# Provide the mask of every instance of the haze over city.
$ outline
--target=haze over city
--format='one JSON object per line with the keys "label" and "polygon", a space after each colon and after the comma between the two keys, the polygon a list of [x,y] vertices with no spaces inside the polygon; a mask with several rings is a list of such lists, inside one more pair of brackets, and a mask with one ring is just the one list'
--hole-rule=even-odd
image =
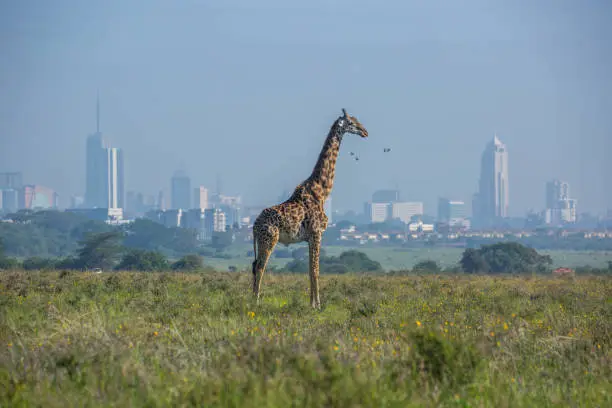
{"label": "haze over city", "polygon": [[[478,188],[481,153],[496,133],[508,148],[510,196],[509,215],[522,217],[528,209],[544,207],[546,181],[559,177],[569,183],[582,211],[603,212],[612,206],[612,170],[606,153],[612,151],[612,63],[610,18],[612,6],[604,2],[539,1],[491,2],[384,2],[312,1],[293,6],[280,1],[242,1],[169,3],[160,1],[85,3],[70,1],[24,2],[0,5],[0,90],[0,171],[21,171],[28,183],[45,185],[58,191],[62,206],[67,206],[71,195],[85,194],[85,145],[87,136],[96,130],[96,94],[100,95],[101,113],[100,129],[107,140],[124,151],[126,189],[155,194],[162,188],[169,194],[170,179],[176,170],[185,170],[195,184],[214,189],[219,174],[226,192],[241,195],[249,204],[270,205],[309,175],[329,128],[344,107],[367,127],[370,138],[344,137],[333,192],[334,208],[359,210],[376,189],[398,188],[406,200],[423,201],[427,213],[434,214],[439,195],[469,201]],[[348,153],[352,151],[360,156],[358,163]]]}

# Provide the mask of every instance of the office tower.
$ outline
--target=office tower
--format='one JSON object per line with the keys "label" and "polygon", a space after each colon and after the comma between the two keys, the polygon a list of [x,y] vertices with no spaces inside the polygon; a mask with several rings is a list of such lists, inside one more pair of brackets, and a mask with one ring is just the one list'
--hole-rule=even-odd
{"label": "office tower", "polygon": [[479,226],[493,226],[500,218],[504,218],[508,216],[509,197],[508,172],[508,153],[505,145],[501,142],[499,138],[495,135],[492,141],[487,144],[481,158],[481,168],[479,184],[479,189],[474,207],[476,211],[473,215]]}
{"label": "office tower", "polygon": [[18,190],[22,188],[23,184],[23,178],[21,172],[4,172],[0,174],[0,190],[5,189],[11,189]]}
{"label": "office tower", "polygon": [[208,189],[202,186],[201,186],[194,188],[194,203],[193,208],[205,209],[208,208]]}
{"label": "office tower", "polygon": [[121,149],[110,147],[104,139],[100,130],[100,116],[99,101],[98,99],[96,113],[96,132],[88,136],[86,146],[86,183],[85,204],[87,208],[123,208],[125,204],[124,167],[123,153]]}
{"label": "office tower", "polygon": [[189,209],[191,205],[191,181],[189,177],[182,171],[176,171],[171,180],[171,205],[173,209]]}
{"label": "office tower", "polygon": [[373,193],[372,198],[372,203],[389,203],[399,201],[399,190],[378,190]]}

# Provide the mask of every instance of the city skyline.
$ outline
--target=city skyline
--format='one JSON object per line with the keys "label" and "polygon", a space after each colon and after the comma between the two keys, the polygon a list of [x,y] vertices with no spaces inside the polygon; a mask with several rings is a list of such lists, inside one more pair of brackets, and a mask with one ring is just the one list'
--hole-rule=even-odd
{"label": "city skyline", "polygon": [[[326,132],[341,107],[359,116],[371,134],[363,144],[346,138],[340,152],[334,194],[334,208],[359,210],[375,189],[399,188],[409,201],[423,201],[426,212],[434,213],[438,195],[469,202],[477,186],[481,148],[496,132],[512,152],[510,216],[521,216],[529,209],[543,207],[542,184],[556,176],[570,183],[583,211],[602,213],[612,206],[612,178],[605,152],[612,150],[610,112],[612,56],[608,39],[610,9],[607,5],[509,3],[492,5],[400,2],[393,0],[385,7],[344,2],[280,5],[267,1],[258,9],[239,2],[171,7],[158,0],[147,2],[146,8],[111,0],[102,5],[77,6],[61,1],[52,5],[5,4],[0,15],[4,61],[0,97],[0,171],[22,170],[27,181],[55,188],[64,207],[73,195],[85,192],[84,137],[95,124],[91,101],[99,88],[104,107],[104,137],[125,152],[126,189],[157,195],[164,188],[167,207],[170,203],[169,176],[183,164],[194,185],[215,186],[216,174],[222,173],[226,190],[259,205],[273,204],[280,191],[293,189],[311,170]],[[338,32],[336,17],[348,10],[352,22]],[[348,156],[351,150],[359,155],[359,163]]]}

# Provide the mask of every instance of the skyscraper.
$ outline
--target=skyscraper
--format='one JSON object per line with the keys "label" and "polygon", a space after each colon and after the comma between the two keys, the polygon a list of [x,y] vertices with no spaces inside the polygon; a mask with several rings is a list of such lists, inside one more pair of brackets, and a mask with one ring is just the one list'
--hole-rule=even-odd
{"label": "skyscraper", "polygon": [[172,209],[189,209],[191,206],[191,182],[189,177],[185,173],[181,171],[176,171],[171,180],[171,203]]}
{"label": "skyscraper", "polygon": [[111,147],[107,145],[100,131],[100,116],[99,101],[97,101],[96,112],[96,132],[88,136],[86,146],[86,182],[85,205],[89,208],[123,208],[124,204],[124,172],[123,153],[121,149]]}
{"label": "skyscraper", "polygon": [[481,158],[481,169],[478,195],[474,198],[477,200],[473,207],[475,211],[474,217],[477,224],[482,227],[493,226],[500,219],[508,216],[509,196],[508,173],[508,153],[505,145],[501,142],[499,138],[495,135],[492,141],[487,144]]}

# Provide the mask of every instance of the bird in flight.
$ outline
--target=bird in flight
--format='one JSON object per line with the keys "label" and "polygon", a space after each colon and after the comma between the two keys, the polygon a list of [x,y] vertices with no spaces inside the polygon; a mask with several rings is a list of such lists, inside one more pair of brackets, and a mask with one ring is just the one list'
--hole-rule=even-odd
{"label": "bird in flight", "polygon": [[385,148],[384,147],[383,152],[390,152],[391,150],[391,148]]}

